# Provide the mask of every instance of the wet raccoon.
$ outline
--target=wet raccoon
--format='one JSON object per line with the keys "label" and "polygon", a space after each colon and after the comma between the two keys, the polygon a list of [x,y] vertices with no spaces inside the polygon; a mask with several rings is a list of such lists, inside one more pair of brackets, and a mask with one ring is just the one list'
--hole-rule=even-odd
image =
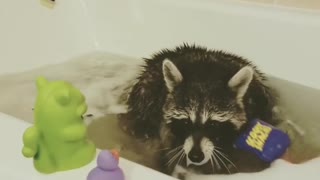
{"label": "wet raccoon", "polygon": [[137,78],[137,82],[132,87],[127,100],[128,112],[121,120],[122,126],[138,138],[149,140],[158,140],[163,150],[159,160],[166,173],[182,178],[181,174],[190,170],[205,174],[214,174],[259,171],[266,168],[270,165],[261,161],[251,154],[237,150],[233,146],[234,141],[252,119],[259,118],[275,126],[279,121],[272,111],[276,104],[276,95],[266,84],[266,77],[249,61],[241,57],[220,51],[210,50],[203,47],[184,45],[171,50],[166,49],[145,60],[145,64],[141,73]]}

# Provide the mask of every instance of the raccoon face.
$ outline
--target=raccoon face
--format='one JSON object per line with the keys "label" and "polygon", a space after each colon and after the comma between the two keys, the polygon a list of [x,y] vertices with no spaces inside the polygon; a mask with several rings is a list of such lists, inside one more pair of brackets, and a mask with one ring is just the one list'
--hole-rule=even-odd
{"label": "raccoon face", "polygon": [[220,159],[226,160],[222,157],[228,155],[228,151],[233,147],[233,142],[239,133],[240,129],[247,121],[245,111],[243,106],[242,100],[253,78],[254,70],[250,67],[244,67],[237,72],[232,78],[225,82],[215,81],[192,81],[185,79],[183,75],[175,65],[169,60],[164,60],[163,65],[163,71],[164,79],[168,92],[165,104],[163,108],[164,118],[164,124],[162,128],[170,135],[170,142],[172,149],[179,147],[181,151],[179,151],[181,158],[186,160],[187,165],[193,165],[200,166],[213,161],[217,163]]}

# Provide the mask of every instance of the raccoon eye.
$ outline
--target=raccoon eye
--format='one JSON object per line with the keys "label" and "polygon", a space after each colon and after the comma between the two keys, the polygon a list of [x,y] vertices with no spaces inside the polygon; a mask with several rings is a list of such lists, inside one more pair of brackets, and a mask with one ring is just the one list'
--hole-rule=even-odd
{"label": "raccoon eye", "polygon": [[171,125],[169,125],[171,129],[172,133],[180,137],[183,137],[187,135],[192,127],[192,122],[188,119],[172,119],[172,123],[169,124]]}
{"label": "raccoon eye", "polygon": [[173,119],[174,121],[182,125],[188,126],[191,125],[191,121],[189,119],[185,118],[186,119]]}
{"label": "raccoon eye", "polygon": [[183,123],[186,125],[190,125],[191,123],[192,122],[188,119],[182,119]]}
{"label": "raccoon eye", "polygon": [[213,120],[207,121],[208,123],[208,125],[216,127],[220,126],[221,123],[217,121]]}

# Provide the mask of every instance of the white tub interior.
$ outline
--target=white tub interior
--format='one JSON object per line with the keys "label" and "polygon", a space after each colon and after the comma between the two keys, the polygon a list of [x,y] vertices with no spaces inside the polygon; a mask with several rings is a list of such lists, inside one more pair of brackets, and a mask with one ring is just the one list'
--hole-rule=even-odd
{"label": "white tub interior", "polygon": [[320,57],[318,50],[320,46],[320,13],[298,10],[260,6],[233,1],[207,0],[113,0],[57,0],[53,10],[40,5],[39,1],[2,0],[0,8],[0,20],[1,24],[0,37],[0,74],[14,73],[28,70],[50,64],[56,64],[87,53],[101,51],[136,58],[146,57],[162,48],[170,48],[185,42],[194,43],[216,49],[221,49],[241,55],[253,61],[265,72],[274,77],[272,81],[281,93],[283,103],[290,114],[292,119],[305,129],[308,137],[304,142],[314,147],[309,154],[313,156],[320,148],[319,130],[320,126],[319,120],[320,114],[317,108],[320,104],[320,74],[318,70]]}
{"label": "white tub interior", "polygon": [[126,0],[122,1],[108,0],[78,0],[58,1],[53,11],[40,5],[39,1],[24,2],[17,0],[4,0],[0,11],[1,24],[0,45],[2,49],[1,60],[6,63],[0,67],[0,73],[20,71],[47,64],[66,60],[73,56],[96,50],[102,50],[134,57],[145,57],[162,48],[169,48],[184,42],[196,43],[213,48],[228,50],[246,57],[252,60],[267,73],[287,80],[316,88],[320,88],[320,80],[315,74],[317,70],[317,63],[320,56],[317,52],[320,42],[320,37],[318,33],[320,29],[320,13],[312,12],[293,10],[218,0],[164,0],[160,1],[154,0]]}

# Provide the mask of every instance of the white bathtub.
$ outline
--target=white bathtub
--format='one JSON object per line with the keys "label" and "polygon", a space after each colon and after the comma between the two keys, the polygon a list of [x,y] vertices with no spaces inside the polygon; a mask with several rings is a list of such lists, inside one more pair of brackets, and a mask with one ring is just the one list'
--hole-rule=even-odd
{"label": "white bathtub", "polygon": [[[284,102],[295,117],[299,119],[305,118],[309,123],[319,120],[320,114],[317,109],[320,102],[320,70],[318,72],[320,56],[319,50],[320,44],[320,12],[314,12],[248,4],[234,1],[216,0],[80,0],[56,0],[56,5],[52,10],[42,6],[38,0],[29,1],[17,0],[0,0],[0,74],[19,72],[28,70],[45,65],[59,63],[89,52],[104,51],[137,58],[146,57],[162,48],[170,48],[185,42],[194,43],[212,48],[226,50],[243,56],[253,61],[265,72],[277,78],[274,82],[283,96]],[[314,135],[318,133],[319,123],[308,132]],[[0,136],[6,136],[11,129],[5,129],[0,132]],[[320,146],[320,141],[317,137],[309,141]],[[0,172],[6,165],[1,161],[0,166]],[[299,96],[303,97],[298,103],[294,97]],[[0,126],[6,126],[5,122],[0,120]],[[12,175],[11,179],[20,179]]]}

